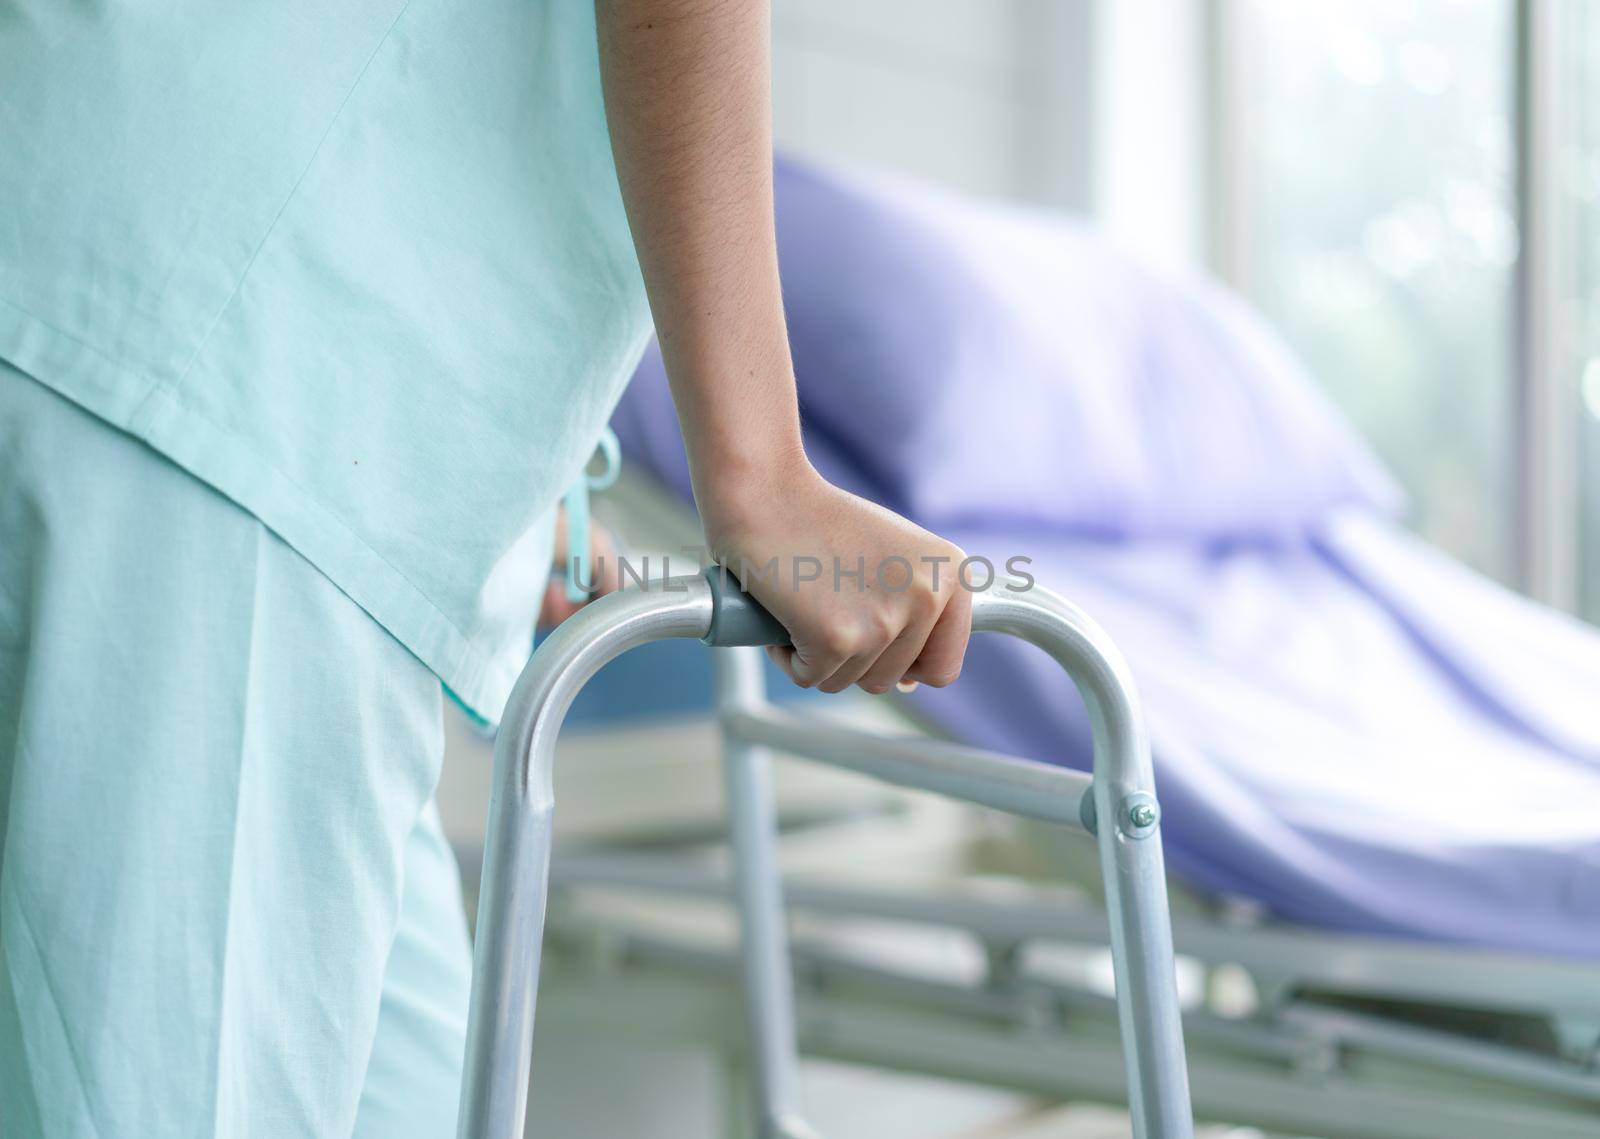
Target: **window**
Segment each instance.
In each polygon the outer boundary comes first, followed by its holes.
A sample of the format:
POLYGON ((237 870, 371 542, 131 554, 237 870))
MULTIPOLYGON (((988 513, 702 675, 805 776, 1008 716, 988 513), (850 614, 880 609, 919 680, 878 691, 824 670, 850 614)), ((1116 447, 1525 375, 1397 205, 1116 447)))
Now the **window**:
POLYGON ((1570 147, 1564 156, 1561 183, 1568 204, 1573 255, 1573 370, 1577 384, 1578 452, 1578 610, 1589 620, 1600 623, 1600 2, 1587 0, 1574 6, 1572 29, 1564 39, 1571 56, 1569 72, 1573 86, 1570 147))
MULTIPOLYGON (((1239 0, 1227 6, 1227 76, 1232 198, 1226 210, 1237 283, 1297 348, 1334 399, 1359 426, 1411 495, 1413 523, 1423 535, 1491 574, 1510 580, 1515 570, 1514 493, 1517 223, 1516 6, 1508 0, 1350 0, 1317 6, 1270 0, 1239 0)), ((1600 319, 1600 293, 1591 310, 1600 319)))

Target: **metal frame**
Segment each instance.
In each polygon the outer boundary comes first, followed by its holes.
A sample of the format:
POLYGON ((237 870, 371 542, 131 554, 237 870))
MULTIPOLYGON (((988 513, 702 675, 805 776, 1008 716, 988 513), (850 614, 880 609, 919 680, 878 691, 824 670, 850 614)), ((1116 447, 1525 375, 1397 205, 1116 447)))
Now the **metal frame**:
MULTIPOLYGON (((1367 936, 1245 919, 1233 914, 1225 917, 1186 915, 1172 919, 1177 953, 1207 964, 1238 966, 1284 990, 1303 988, 1358 997, 1564 1018, 1589 1026, 1593 1095, 1600 1100, 1600 965, 1590 962, 1386 937, 1367 936)), ((1036 942, 1099 946, 1108 942, 1106 915, 1095 906, 1045 891, 1025 891, 1017 901, 977 897, 958 889, 898 890, 852 886, 809 878, 790 882, 784 889, 789 909, 824 918, 885 921, 961 930, 990 945, 1015 946, 1036 942)), ((721 901, 730 895, 727 879, 685 855, 585 852, 560 858, 553 878, 562 889, 616 892, 686 900, 721 901)))
MULTIPOLYGON (((1042 586, 1018 592, 1006 586, 973 596, 973 629, 1015 635, 1048 651, 1078 686, 1089 712, 1095 745, 1094 776, 1015 761, 973 749, 800 728, 766 709, 753 648, 733 649, 722 664, 718 695, 725 716, 729 809, 736 857, 745 1004, 762 1139, 801 1139, 812 1134, 800 1118, 792 985, 781 878, 777 875, 767 744, 906 785, 1047 818, 1096 833, 1107 903, 1123 1058, 1135 1139, 1191 1139, 1192 1122, 1150 750, 1127 668, 1105 634, 1080 611, 1042 586)), ((464 1139, 510 1139, 523 1133, 548 889, 554 799, 552 781, 555 739, 576 692, 608 661, 637 645, 669 637, 695 637, 719 644, 718 617, 731 600, 714 576, 671 579, 650 590, 627 590, 600 600, 564 623, 537 652, 513 692, 497 742, 476 939, 473 987, 458 1134, 464 1139)))
POLYGON ((1579 424, 1567 302, 1574 294, 1563 181, 1562 148, 1570 120, 1565 35, 1570 33, 1566 0, 1517 0, 1515 75, 1517 139, 1516 198, 1520 245, 1516 268, 1515 501, 1516 570, 1520 587, 1534 599, 1570 612, 1577 604, 1579 502, 1576 454, 1579 424))
MULTIPOLYGON (((1200 1006, 1185 1011, 1184 1025, 1195 1112, 1203 1118, 1331 1139, 1588 1139, 1600 1127, 1600 970, 1591 963, 1243 921, 1236 911, 1225 916, 1184 916, 1174 919, 1175 947, 1191 968, 1245 970, 1255 984, 1262 1005, 1248 1016, 1223 1016, 1200 1006), (1419 1008, 1469 1010, 1545 1020, 1559 1033, 1560 1054, 1411 1019, 1419 1008)), ((796 1021, 806 1055, 1076 1101, 1117 1102, 1123 1095, 1122 1074, 1110 1051, 1116 1032, 1114 1003, 1095 988, 1049 964, 1068 946, 1091 952, 1107 945, 1106 916, 1092 901, 1012 882, 1001 898, 971 893, 958 882, 901 889, 847 884, 809 874, 786 884, 787 908, 807 934, 791 946, 797 980, 796 1021), (849 932, 863 920, 920 931, 958 931, 984 949, 992 964, 984 976, 909 967, 892 949, 880 954, 849 932)), ((608 1039, 680 1046, 691 1039, 716 1051, 744 1054, 728 1023, 736 1017, 735 952, 664 918, 675 907, 728 903, 733 891, 727 873, 692 845, 681 852, 572 852, 557 861, 552 881, 566 898, 555 957, 561 981, 546 1015, 562 1032, 603 1032, 608 1039)), ((890 812, 883 827, 915 825, 890 812)))

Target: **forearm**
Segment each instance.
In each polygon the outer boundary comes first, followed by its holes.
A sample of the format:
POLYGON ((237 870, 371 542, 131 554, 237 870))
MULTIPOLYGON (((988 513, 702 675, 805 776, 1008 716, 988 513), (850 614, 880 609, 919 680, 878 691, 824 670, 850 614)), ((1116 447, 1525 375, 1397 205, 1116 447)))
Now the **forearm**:
POLYGON ((732 521, 746 504, 776 489, 794 468, 804 466, 795 390, 779 285, 772 201, 769 16, 765 0, 596 0, 600 55, 608 119, 619 179, 688 452, 695 491, 709 533, 732 521))
POLYGON ((751 578, 745 585, 785 624, 793 642, 773 655, 797 682, 835 692, 854 683, 879 693, 906 677, 943 685, 958 673, 970 625, 970 600, 948 580, 941 589, 927 574, 927 563, 959 561, 960 550, 894 514, 824 482, 805 461, 777 268, 771 167, 769 17, 767 0, 596 0, 600 55, 608 120, 619 179, 688 453, 695 494, 713 554, 727 566, 777 566, 775 578, 751 578), (909 579, 849 593, 794 570, 802 555, 818 564, 910 566, 909 579))

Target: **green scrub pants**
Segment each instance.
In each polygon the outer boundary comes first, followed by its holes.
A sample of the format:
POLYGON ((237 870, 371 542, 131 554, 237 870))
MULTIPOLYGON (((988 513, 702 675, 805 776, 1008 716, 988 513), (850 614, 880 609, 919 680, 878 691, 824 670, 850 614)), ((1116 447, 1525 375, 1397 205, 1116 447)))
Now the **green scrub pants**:
POLYGON ((242 510, 160 456, 0 362, 0 1133, 8 1139, 448 1137, 453 1133, 471 965, 457 874, 432 798, 442 759, 442 686, 417 660, 303 559, 242 510))

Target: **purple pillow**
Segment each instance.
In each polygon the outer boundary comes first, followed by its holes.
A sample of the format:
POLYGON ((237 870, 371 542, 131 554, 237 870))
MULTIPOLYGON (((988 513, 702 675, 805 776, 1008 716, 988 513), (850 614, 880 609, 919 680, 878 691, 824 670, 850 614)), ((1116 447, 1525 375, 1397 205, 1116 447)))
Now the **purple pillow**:
MULTIPOLYGON (((1045 524, 1055 531, 1109 536, 1278 537, 1301 532, 1333 507, 1354 504, 1389 511, 1400 501, 1392 482, 1270 330, 1247 307, 1207 282, 1153 272, 1077 222, 1042 211, 992 205, 890 178, 845 175, 781 160, 775 172, 780 262, 809 451, 829 476, 932 528, 990 522, 1045 524)), ((618 430, 648 464, 686 488, 657 355, 649 353, 618 417, 618 430)))

